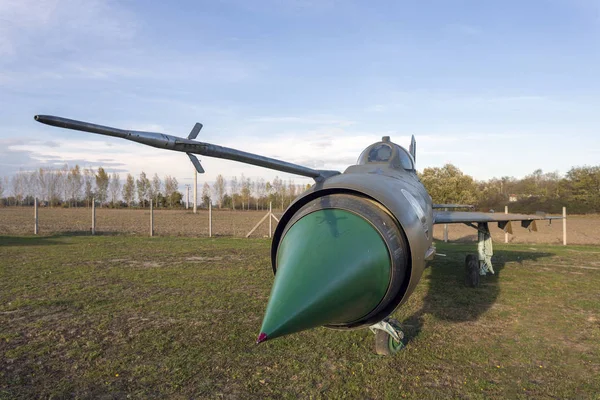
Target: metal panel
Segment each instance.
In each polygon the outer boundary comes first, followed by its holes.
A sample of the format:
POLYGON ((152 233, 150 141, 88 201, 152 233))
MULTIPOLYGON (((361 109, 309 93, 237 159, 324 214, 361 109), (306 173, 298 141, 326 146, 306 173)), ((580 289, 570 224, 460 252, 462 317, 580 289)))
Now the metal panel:
POLYGON ((538 215, 515 214, 493 213, 474 212, 452 211, 434 211, 434 224, 461 223, 478 222, 476 223, 485 222, 516 221, 528 221, 549 219, 553 217, 546 217, 538 215))

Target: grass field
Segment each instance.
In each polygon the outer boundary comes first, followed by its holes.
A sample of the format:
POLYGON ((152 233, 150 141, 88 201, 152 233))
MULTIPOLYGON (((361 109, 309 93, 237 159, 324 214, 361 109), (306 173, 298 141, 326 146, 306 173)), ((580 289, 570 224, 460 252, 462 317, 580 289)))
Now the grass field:
POLYGON ((473 244, 438 244, 438 251, 447 255, 436 259, 407 304, 394 315, 404 326, 409 345, 397 356, 385 358, 373 354, 373 336, 368 330, 337 332, 321 328, 254 346, 272 281, 268 240, 259 239, 109 236, 58 236, 28 237, 0 236, 0 398, 123 398, 129 397, 219 398, 450 398, 598 398, 600 387, 600 247, 572 247, 532 245, 496 245, 495 267, 498 275, 485 278, 481 287, 472 290, 463 285, 463 254, 474 250, 473 244))

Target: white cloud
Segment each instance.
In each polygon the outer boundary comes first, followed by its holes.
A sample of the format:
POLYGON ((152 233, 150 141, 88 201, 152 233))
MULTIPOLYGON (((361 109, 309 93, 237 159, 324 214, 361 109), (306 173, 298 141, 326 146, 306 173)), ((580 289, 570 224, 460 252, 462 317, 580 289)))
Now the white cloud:
MULTIPOLYGON (((180 178, 180 182, 191 176, 192 166, 185 154, 166 151, 122 140, 110 138, 99 138, 89 135, 89 139, 73 139, 67 140, 55 138, 50 142, 24 140, 7 142, 8 151, 22 154, 41 163, 52 162, 72 164, 76 161, 86 160, 90 165, 100 165, 103 161, 110 160, 118 164, 118 170, 125 169, 136 175, 143 171, 148 174, 171 175, 180 178)), ((347 166, 354 163, 362 150, 370 144, 380 139, 381 135, 362 133, 352 134, 339 127, 323 127, 307 131, 289 131, 268 137, 260 136, 228 136, 216 144, 294 163, 316 169, 330 169, 343 171, 347 166)), ((276 175, 288 177, 292 175, 231 161, 199 156, 206 171, 202 179, 206 181, 213 181, 219 173, 225 176, 238 176, 243 173, 247 176, 271 179, 276 175)), ((166 132, 163 126, 154 124, 146 125, 131 122, 126 128, 159 132, 166 132)), ((396 141, 408 141, 409 137, 396 137, 396 141)), ((294 180, 303 181, 301 177, 293 177, 294 180)))
MULTIPOLYGON (((555 135, 540 135, 530 131, 462 132, 449 129, 426 135, 417 136, 417 167, 421 169, 451 163, 478 179, 485 179, 495 176, 522 176, 538 168, 565 172, 575 164, 597 164, 597 146, 591 146, 595 151, 581 149, 579 143, 569 141, 565 142, 555 135), (548 154, 556 154, 559 147, 567 154, 577 154, 578 161, 561 157, 549 157, 548 154)), ((81 138, 65 140, 59 136, 44 135, 44 141, 38 138, 8 139, 0 141, 0 156, 3 176, 19 170, 44 166, 56 167, 64 164, 96 167, 102 165, 109 171, 128 172, 138 176, 143 170, 147 175, 176 176, 181 185, 193 182, 193 168, 185 154, 166 151, 114 138, 106 138, 81 132, 81 138)), ((325 125, 311 129, 290 129, 269 136, 232 134, 205 140, 212 143, 294 163, 316 169, 329 169, 343 171, 350 165, 354 164, 362 150, 387 134, 395 142, 408 148, 411 136, 394 131, 365 132, 350 128, 325 125)), ((213 182, 219 173, 228 178, 242 174, 253 179, 260 178, 271 180, 276 176, 303 184, 310 183, 312 179, 300 177, 232 161, 198 156, 207 174, 199 176, 199 182, 213 182)), ((156 124, 126 123, 123 128, 178 134, 156 124)))

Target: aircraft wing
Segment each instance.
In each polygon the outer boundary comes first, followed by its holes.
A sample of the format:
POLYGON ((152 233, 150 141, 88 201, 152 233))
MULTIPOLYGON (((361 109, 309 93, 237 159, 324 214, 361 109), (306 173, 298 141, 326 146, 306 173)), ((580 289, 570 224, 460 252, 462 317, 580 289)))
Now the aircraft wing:
POLYGON ((518 221, 529 221, 561 218, 563 217, 547 217, 543 215, 510 214, 498 213, 492 213, 460 211, 434 211, 434 224, 465 223, 484 223, 495 222, 518 221))
POLYGON ((464 208, 471 209, 475 207, 473 205, 455 204, 433 204, 432 207, 434 209, 453 209, 464 208))
POLYGON ((525 228, 531 227, 532 230, 537 230, 534 221, 543 220, 562 219, 562 217, 553 217, 542 214, 516 214, 494 213, 459 211, 434 211, 433 216, 433 224, 439 224, 466 223, 464 224, 497 222, 499 227, 510 232, 512 231, 509 223, 512 221, 521 221, 521 225, 525 228))

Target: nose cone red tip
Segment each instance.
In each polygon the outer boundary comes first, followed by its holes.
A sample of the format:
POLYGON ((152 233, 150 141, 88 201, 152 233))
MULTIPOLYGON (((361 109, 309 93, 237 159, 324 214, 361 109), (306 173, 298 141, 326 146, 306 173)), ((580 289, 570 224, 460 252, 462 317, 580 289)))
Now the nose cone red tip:
POLYGON ((261 332, 258 337, 256 341, 256 344, 259 344, 267 340, 268 338, 267 334, 263 332, 261 332))

